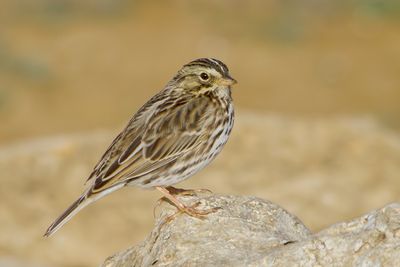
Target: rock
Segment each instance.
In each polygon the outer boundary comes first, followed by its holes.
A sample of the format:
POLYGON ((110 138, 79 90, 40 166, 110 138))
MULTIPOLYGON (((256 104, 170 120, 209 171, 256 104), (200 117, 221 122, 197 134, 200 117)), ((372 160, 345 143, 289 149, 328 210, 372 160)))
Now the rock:
POLYGON ((293 265, 307 266, 399 266, 400 252, 400 203, 393 203, 381 209, 373 211, 363 216, 347 222, 338 223, 303 240, 289 245, 283 248, 279 248, 271 251, 260 260, 249 266, 295 266, 293 265))
MULTIPOLYGON (((198 266, 233 266, 241 262, 244 266, 254 262, 272 248, 284 246, 288 243, 302 240, 310 235, 310 231, 297 218, 275 204, 254 197, 210 196, 200 200, 201 205, 197 208, 205 209, 220 207, 221 209, 214 213, 209 214, 205 219, 194 218, 186 215, 178 214, 168 222, 168 216, 172 216, 177 211, 171 206, 163 211, 157 219, 155 228, 147 239, 138 246, 130 249, 107 260, 104 266, 145 266, 158 265, 185 266, 189 265, 198 266)), ((184 197, 186 203, 195 203, 196 199, 184 197)))
POLYGON ((204 219, 193 218, 184 214, 177 214, 172 219, 168 220, 176 211, 174 207, 164 205, 164 209, 156 219, 156 223, 152 232, 142 243, 110 257, 104 262, 103 267, 164 266, 396 266, 400 257, 400 203, 395 203, 348 222, 338 223, 313 235, 300 220, 275 204, 255 197, 231 196, 219 196, 213 195, 199 198, 187 197, 180 197, 186 204, 200 202, 200 208, 205 209, 216 207, 221 207, 218 211, 210 214, 204 219))

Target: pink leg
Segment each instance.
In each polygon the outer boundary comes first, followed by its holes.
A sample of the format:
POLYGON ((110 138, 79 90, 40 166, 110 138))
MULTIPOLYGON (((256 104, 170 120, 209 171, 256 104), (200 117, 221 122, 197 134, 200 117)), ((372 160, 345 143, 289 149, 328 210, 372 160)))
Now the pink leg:
MULTIPOLYGON (((174 192, 170 192, 169 189, 171 187, 162 187, 156 186, 158 187, 154 187, 161 192, 164 196, 167 199, 174 205, 178 208, 179 211, 187 214, 192 217, 201 218, 210 213, 217 211, 220 208, 213 208, 205 210, 199 210, 194 208, 199 205, 197 204, 196 204, 190 207, 187 206, 174 196, 174 192)), ((179 189, 179 190, 186 191, 186 190, 179 189)))

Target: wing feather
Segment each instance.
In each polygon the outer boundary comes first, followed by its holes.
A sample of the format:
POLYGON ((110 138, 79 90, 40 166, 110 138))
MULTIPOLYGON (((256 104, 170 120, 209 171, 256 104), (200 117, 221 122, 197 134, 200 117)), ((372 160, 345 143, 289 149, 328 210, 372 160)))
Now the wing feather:
POLYGON ((201 97, 195 98, 187 98, 186 101, 172 102, 167 106, 161 106, 150 114, 141 114, 142 120, 131 120, 124 132, 117 137, 107 151, 108 155, 104 155, 92 175, 93 180, 92 193, 100 192, 118 183, 125 183, 157 171, 164 167, 174 163, 183 155, 198 148, 210 136, 207 130, 208 116, 209 112, 203 112, 208 108, 213 107, 208 100, 201 97))

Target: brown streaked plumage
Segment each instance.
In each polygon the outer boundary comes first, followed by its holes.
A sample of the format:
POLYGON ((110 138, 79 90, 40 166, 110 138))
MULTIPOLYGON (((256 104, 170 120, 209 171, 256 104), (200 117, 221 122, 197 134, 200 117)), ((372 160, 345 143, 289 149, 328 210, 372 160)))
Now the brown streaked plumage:
POLYGON ((155 95, 134 115, 125 128, 114 140, 95 167, 87 180, 87 188, 79 199, 74 202, 46 231, 45 236, 49 236, 55 232, 85 206, 112 192, 125 186, 130 185, 146 188, 156 188, 182 211, 192 216, 200 216, 211 212, 198 210, 184 205, 174 195, 173 185, 186 179, 209 164, 221 150, 228 138, 233 127, 234 113, 230 87, 237 82, 229 75, 229 71, 225 64, 218 60, 210 58, 201 58, 184 65, 162 91, 155 95))

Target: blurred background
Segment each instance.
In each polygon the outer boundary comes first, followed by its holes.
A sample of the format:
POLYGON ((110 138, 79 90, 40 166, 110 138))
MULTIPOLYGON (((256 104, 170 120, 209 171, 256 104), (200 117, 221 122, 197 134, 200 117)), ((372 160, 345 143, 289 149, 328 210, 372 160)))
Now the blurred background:
POLYGON ((153 222, 152 208, 159 195, 155 192, 129 188, 86 209, 49 240, 41 237, 47 227, 81 192, 86 177, 107 146, 136 110, 153 95, 158 92, 183 64, 200 57, 215 57, 225 62, 239 83, 232 89, 238 116, 232 137, 225 150, 211 166, 182 185, 189 188, 208 188, 217 193, 254 195, 276 202, 298 216, 311 230, 316 231, 341 220, 349 219, 400 198, 400 2, 396 0, 255 0, 249 1, 173 0, 163 1, 93 0, 3 0, 0 4, 0 174, 0 266, 97 266, 108 256, 142 240, 151 230, 153 222))

